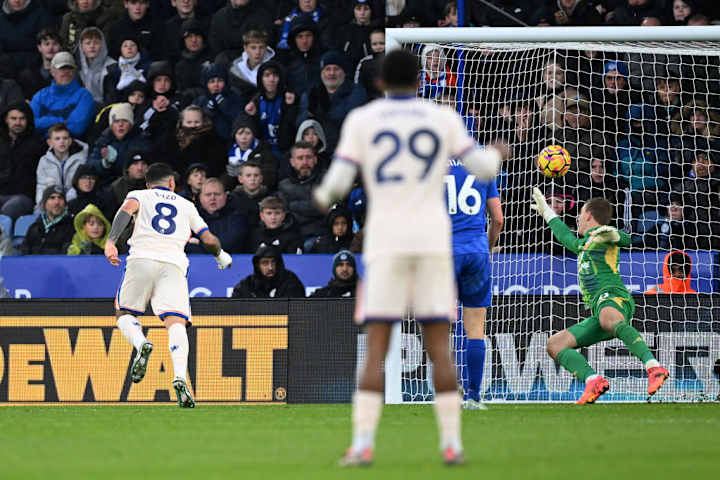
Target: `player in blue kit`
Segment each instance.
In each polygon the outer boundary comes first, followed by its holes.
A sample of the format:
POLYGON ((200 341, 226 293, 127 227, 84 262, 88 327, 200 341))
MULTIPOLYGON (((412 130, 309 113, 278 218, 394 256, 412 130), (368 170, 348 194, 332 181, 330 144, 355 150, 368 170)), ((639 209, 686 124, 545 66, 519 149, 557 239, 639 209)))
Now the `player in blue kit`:
POLYGON ((453 159, 450 163, 449 174, 445 176, 449 214, 452 222, 454 266, 459 299, 462 304, 464 329, 467 337, 466 343, 460 335, 456 335, 456 364, 468 366, 460 372, 464 394, 463 408, 477 410, 486 409, 480 398, 486 348, 485 343, 485 325, 487 309, 492 303, 490 254, 497 241, 504 222, 501 204, 495 179, 484 182, 477 181, 474 175, 469 174, 460 161, 453 159), (489 230, 487 223, 488 214, 490 219, 489 230))

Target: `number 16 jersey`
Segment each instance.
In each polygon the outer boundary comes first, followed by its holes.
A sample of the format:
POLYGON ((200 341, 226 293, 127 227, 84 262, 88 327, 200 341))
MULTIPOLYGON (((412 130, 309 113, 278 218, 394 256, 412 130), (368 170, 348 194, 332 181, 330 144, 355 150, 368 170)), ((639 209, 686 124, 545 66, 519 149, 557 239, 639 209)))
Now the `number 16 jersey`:
POLYGON ((199 234, 208 229, 206 222, 200 216, 194 204, 166 188, 155 187, 147 190, 137 190, 129 192, 126 199, 135 199, 139 204, 139 208, 136 214, 133 233, 128 243, 130 247, 128 260, 139 258, 148 259, 169 263, 176 265, 185 273, 189 262, 183 250, 192 233, 199 234))

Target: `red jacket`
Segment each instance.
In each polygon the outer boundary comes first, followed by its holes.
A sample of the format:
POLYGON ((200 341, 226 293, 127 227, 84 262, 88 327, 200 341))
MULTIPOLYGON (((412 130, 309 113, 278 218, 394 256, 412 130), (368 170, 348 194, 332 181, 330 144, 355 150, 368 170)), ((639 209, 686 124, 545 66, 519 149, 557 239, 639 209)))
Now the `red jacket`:
POLYGON ((692 260, 686 253, 677 250, 669 252, 665 257, 663 264, 663 283, 650 288, 644 294, 656 294, 679 293, 683 294, 692 293, 696 293, 698 292, 690 287, 691 280, 692 260), (690 271, 685 279, 672 278, 669 263, 670 256, 675 253, 680 253, 686 256, 687 260, 691 267, 690 271))

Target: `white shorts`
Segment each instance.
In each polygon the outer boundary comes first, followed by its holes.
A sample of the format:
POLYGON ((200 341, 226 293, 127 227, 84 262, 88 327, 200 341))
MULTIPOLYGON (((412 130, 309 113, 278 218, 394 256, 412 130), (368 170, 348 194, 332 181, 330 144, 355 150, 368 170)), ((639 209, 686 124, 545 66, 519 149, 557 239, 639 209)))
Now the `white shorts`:
POLYGON ((365 267, 365 278, 358 294, 356 322, 391 321, 399 321, 409 313, 418 321, 424 322, 453 320, 455 316, 456 298, 452 257, 448 255, 427 255, 399 256, 395 255, 386 257, 376 257, 365 267))
POLYGON ((154 313, 162 319, 167 316, 172 315, 184 318, 190 322, 190 309, 187 279, 181 269, 174 264, 141 258, 127 260, 121 285, 116 295, 115 306, 116 310, 126 310, 136 315, 143 315, 149 300, 154 313))

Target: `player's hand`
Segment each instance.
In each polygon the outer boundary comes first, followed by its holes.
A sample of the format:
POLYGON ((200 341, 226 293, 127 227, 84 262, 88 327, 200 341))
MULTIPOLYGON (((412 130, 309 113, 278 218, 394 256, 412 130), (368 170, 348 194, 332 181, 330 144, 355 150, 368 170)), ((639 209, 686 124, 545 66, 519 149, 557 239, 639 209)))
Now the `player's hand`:
POLYGON ((105 247, 104 252, 107 259, 113 266, 118 266, 121 262, 118 256, 117 246, 111 242, 107 240, 105 247))
POLYGON ((589 239, 586 245, 593 243, 611 243, 613 244, 619 242, 620 238, 620 234, 614 227, 608 226, 601 226, 593 231, 590 235, 589 239))
POLYGON ((549 222, 558 215, 551 209, 546 200, 545 196, 541 190, 537 187, 533 187, 532 194, 532 201, 529 208, 538 212, 538 214, 542 215, 546 222, 549 222))
POLYGON ((226 269, 231 267, 232 263, 232 257, 228 253, 223 250, 221 250, 215 258, 216 261, 220 270, 226 269))

